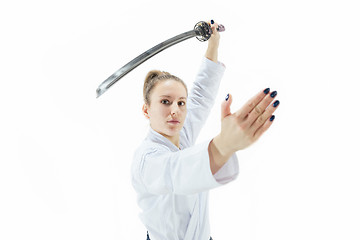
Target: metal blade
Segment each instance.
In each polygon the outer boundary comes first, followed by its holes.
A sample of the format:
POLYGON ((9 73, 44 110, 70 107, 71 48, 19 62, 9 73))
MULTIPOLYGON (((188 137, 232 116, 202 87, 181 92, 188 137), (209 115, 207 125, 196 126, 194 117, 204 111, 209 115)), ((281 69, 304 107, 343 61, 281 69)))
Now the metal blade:
MULTIPOLYGON (((165 41, 157 45, 143 53, 125 65, 114 73, 102 83, 101 83, 96 91, 98 97, 102 95, 105 92, 114 84, 124 76, 142 63, 158 53, 171 46, 190 38, 195 37, 200 41, 207 41, 211 36, 212 30, 209 24, 203 21, 199 21, 194 27, 194 30, 189 31, 176 36, 165 41)), ((225 27, 220 24, 216 30, 220 32, 225 31, 225 27)))
POLYGON ((142 63, 155 55, 160 52, 171 46, 190 38, 197 36, 197 30, 193 30, 186 32, 169 39, 153 47, 140 55, 122 67, 114 73, 102 83, 101 83, 96 91, 98 97, 102 95, 105 92, 114 84, 124 76, 142 63))

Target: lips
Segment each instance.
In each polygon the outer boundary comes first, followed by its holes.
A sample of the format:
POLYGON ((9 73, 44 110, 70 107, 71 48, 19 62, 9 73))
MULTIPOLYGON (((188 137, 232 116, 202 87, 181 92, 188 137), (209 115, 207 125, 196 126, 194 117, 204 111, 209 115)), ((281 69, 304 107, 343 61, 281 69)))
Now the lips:
POLYGON ((177 120, 170 120, 172 121, 168 121, 168 123, 177 124, 181 122, 177 120))

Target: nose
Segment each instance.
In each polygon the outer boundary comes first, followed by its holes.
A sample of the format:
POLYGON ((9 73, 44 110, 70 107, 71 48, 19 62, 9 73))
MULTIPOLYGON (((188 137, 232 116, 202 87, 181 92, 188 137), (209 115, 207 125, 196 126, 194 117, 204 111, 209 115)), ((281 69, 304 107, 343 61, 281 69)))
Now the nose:
POLYGON ((177 115, 178 115, 179 109, 180 109, 177 103, 173 103, 171 107, 171 114, 172 116, 177 115))

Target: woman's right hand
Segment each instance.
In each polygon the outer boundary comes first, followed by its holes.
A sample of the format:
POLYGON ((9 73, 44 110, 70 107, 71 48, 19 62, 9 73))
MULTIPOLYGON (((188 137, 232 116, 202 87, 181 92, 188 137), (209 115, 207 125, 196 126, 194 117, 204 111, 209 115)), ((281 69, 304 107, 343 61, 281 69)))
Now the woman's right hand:
POLYGON ((226 97, 229 98, 223 102, 221 108, 221 133, 213 139, 213 144, 222 156, 230 156, 235 152, 246 148, 258 140, 263 133, 270 127, 275 117, 273 114, 279 104, 279 101, 273 101, 277 94, 276 91, 269 93, 270 89, 265 89, 257 94, 252 98, 240 109, 234 113, 231 113, 230 108, 232 101, 232 97, 230 94, 226 97))

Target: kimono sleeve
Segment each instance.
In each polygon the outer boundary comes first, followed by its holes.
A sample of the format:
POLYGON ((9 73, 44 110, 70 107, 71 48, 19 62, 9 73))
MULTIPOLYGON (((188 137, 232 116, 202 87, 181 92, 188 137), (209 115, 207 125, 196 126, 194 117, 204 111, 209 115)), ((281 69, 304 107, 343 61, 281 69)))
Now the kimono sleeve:
POLYGON ((226 163, 214 174, 214 179, 215 177, 216 181, 222 184, 225 184, 229 182, 233 181, 238 177, 239 173, 239 166, 238 159, 236 153, 234 153, 226 163))
POLYGON ((204 57, 202 61, 201 65, 188 97, 187 106, 187 117, 183 127, 184 132, 186 137, 191 145, 195 143, 198 136, 204 124, 208 117, 215 102, 216 95, 217 95, 221 80, 224 74, 225 70, 225 66, 220 62, 216 63, 204 57))
POLYGON ((222 185, 222 183, 218 182, 212 174, 211 172, 208 151, 208 147, 210 141, 179 151, 172 152, 163 148, 153 148, 149 149, 142 155, 139 168, 140 179, 143 185, 149 193, 159 195, 173 193, 171 194, 185 195, 197 193, 205 191, 222 185))

